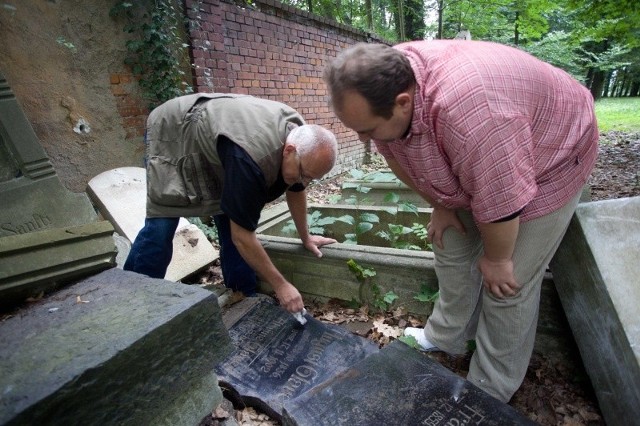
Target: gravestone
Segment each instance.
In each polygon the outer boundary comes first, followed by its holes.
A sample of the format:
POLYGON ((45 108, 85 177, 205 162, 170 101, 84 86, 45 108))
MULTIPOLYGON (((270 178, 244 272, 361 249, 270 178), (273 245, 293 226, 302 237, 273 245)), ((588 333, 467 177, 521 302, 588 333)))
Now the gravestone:
POLYGON ((550 265, 552 270, 558 293, 581 355, 583 363, 590 378, 602 412, 607 424, 630 424, 640 419, 640 318, 638 311, 640 300, 640 197, 618 199, 583 203, 578 206, 567 231, 550 265))
POLYGON ((116 268, 111 268, 53 294, 0 323, 0 425, 196 425, 223 400, 213 367, 232 350, 229 337, 222 321, 220 308, 214 294, 201 288, 148 277, 116 268))
POLYGON ((372 341, 353 334, 339 326, 323 323, 307 315, 306 325, 300 325, 291 314, 275 304, 271 298, 259 297, 246 299, 228 309, 222 316, 235 347, 234 352, 221 363, 216 370, 222 387, 228 390, 228 398, 237 403, 255 407, 287 425, 375 425, 398 424, 450 425, 454 424, 519 425, 535 424, 511 407, 499 401, 416 350, 398 341, 380 349, 372 341))
POLYGON ((114 266, 116 253, 110 225, 97 221, 97 216, 86 194, 71 193, 61 184, 53 167, 3 75, 0 72, 0 198, 2 202, 0 209, 0 304, 2 308, 10 307, 28 297, 61 284, 114 266), (92 250, 60 250, 60 245, 85 245, 89 240, 92 250), (42 258, 48 260, 45 268, 41 262, 42 258))
MULTIPOLYGON (((124 167, 103 172, 89 181, 87 192, 102 215, 112 223, 117 232, 128 240, 128 249, 144 225, 146 213, 146 172, 144 168, 136 167, 124 167)), ((181 218, 173 240, 173 255, 165 276, 166 280, 177 281, 202 269, 218 258, 218 252, 208 240, 204 233, 195 225, 189 223, 185 218, 181 218)))
POLYGON ((235 347, 235 351, 219 365, 216 370, 222 387, 230 390, 229 400, 256 407, 275 419, 280 420, 284 404, 332 377, 378 349, 373 342, 350 333, 341 327, 327 325, 307 316, 307 323, 303 326, 289 313, 275 304, 272 298, 260 296, 245 299, 224 313, 223 318, 235 347))
POLYGON ((471 383, 414 349, 396 339, 376 353, 370 355, 330 380, 286 403, 283 424, 289 426, 307 425, 322 426, 346 425, 350 426, 389 425, 497 425, 536 425, 510 406, 497 400, 471 383))

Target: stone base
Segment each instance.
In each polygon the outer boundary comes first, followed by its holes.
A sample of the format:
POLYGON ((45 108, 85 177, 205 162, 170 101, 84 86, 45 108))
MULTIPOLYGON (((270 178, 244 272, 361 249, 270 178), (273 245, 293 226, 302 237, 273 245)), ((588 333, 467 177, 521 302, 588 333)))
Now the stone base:
POLYGON ((86 425, 131 424, 196 425, 221 402, 222 398, 214 370, 215 365, 232 349, 229 336, 223 325, 217 299, 211 292, 196 287, 154 279, 113 268, 75 284, 23 310, 0 324, 0 387, 2 394, 0 401, 0 424, 79 424, 86 425))

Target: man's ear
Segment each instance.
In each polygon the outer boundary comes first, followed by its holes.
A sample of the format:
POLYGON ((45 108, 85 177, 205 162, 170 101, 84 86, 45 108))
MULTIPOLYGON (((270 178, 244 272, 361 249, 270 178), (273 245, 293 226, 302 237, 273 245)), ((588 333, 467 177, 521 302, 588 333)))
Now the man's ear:
POLYGON ((285 143, 283 151, 283 156, 284 156, 295 153, 297 150, 295 145, 289 143, 285 143))
POLYGON ((403 110, 413 109, 412 95, 408 92, 401 92, 401 93, 397 95, 395 100, 397 105, 403 110))

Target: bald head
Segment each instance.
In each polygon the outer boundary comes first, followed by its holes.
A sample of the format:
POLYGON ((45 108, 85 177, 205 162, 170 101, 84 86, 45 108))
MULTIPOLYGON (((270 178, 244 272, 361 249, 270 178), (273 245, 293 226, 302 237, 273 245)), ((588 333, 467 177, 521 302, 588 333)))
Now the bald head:
POLYGON ((300 157, 308 160, 308 164, 312 162, 317 170, 323 175, 329 172, 334 166, 337 159, 338 151, 338 146, 336 138, 332 132, 321 126, 313 124, 307 124, 295 128, 288 135, 286 143, 295 146, 297 152, 300 157))

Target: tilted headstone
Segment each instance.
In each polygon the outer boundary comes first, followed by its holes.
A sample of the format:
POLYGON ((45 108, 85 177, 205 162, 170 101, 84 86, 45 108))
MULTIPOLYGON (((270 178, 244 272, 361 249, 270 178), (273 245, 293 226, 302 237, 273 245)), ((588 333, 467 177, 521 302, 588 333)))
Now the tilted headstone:
POLYGON ((308 425, 325 426, 416 425, 441 426, 450 425, 532 425, 536 424, 508 405, 494 398, 471 383, 409 346, 396 340, 328 381, 286 403, 283 424, 289 426, 308 425))
POLYGON ((637 424, 640 420, 640 317, 638 313, 640 300, 640 197, 625 198, 579 204, 568 229, 550 265, 559 296, 565 311, 586 370, 590 378, 602 412, 607 424, 637 424))
POLYGON ((53 167, 3 75, 0 72, 0 200, 0 265, 0 304, 2 308, 10 306, 35 293, 114 266, 116 253, 112 233, 104 227, 107 223, 97 222, 97 215, 86 194, 71 193, 61 184, 53 167), (59 244, 83 244, 92 239, 93 249, 88 252, 80 249, 63 252, 59 244), (39 261, 43 258, 47 259, 46 269, 39 261), (73 239, 65 238, 65 233, 72 235, 73 239))
MULTIPOLYGON (((123 167, 104 172, 91 179, 88 184, 87 192, 102 215, 112 223, 118 233, 132 243, 144 225, 146 213, 146 172, 144 168, 136 167, 123 167)), ((173 256, 165 276, 167 280, 176 281, 202 269, 218 258, 219 254, 209 241, 204 233, 195 225, 189 223, 185 218, 181 218, 173 240, 173 256)))
POLYGON ((222 315, 236 350, 217 367, 217 373, 222 387, 231 390, 230 399, 242 401, 247 405, 257 407, 275 419, 280 419, 284 404, 334 376, 378 349, 373 342, 352 334, 343 328, 324 324, 308 316, 306 325, 302 325, 289 313, 274 303, 272 299, 263 297, 253 297, 236 304, 222 315))

